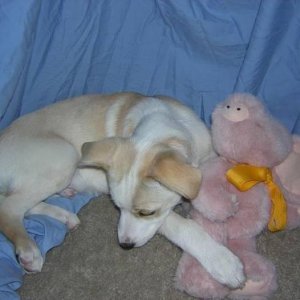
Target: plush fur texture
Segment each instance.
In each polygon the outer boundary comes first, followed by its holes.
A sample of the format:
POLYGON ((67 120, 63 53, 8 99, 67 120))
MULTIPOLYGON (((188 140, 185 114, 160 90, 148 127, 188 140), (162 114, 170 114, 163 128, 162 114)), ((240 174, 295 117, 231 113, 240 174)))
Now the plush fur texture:
MULTIPOLYGON (((247 163, 252 165, 268 167, 273 169, 281 164, 285 166, 292 153, 299 149, 295 139, 294 146, 292 138, 285 128, 272 118, 265 110, 261 102, 251 95, 247 94, 234 94, 216 108, 212 116, 212 136, 215 149, 219 156, 210 160, 202 167, 203 179, 198 197, 192 202, 193 208, 191 212, 192 219, 205 228, 210 235, 233 251, 243 261, 245 274, 247 279, 243 288, 231 290, 213 279, 195 259, 184 253, 179 263, 176 276, 176 284, 179 289, 186 292, 195 297, 219 299, 227 296, 233 299, 267 299, 276 288, 276 272, 272 263, 257 253, 255 237, 265 229, 269 219, 271 202, 268 195, 268 191, 264 184, 258 184, 246 192, 240 192, 228 182, 225 176, 226 171, 238 163, 247 163)), ((299 225, 299 198, 291 196, 287 189, 284 190, 288 203, 288 222, 289 228, 299 225)), ((280 178, 274 174, 277 180, 282 179, 287 174, 286 167, 280 178)), ((277 184, 282 185, 281 180, 277 184)))

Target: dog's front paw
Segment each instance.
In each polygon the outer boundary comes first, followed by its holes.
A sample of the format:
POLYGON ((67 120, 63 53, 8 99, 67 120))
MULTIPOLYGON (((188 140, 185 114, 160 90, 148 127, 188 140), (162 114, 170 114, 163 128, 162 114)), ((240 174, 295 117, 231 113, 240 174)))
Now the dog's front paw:
POLYGON ((243 265, 239 258, 236 256, 224 246, 220 246, 216 251, 211 251, 208 258, 209 262, 206 267, 207 271, 219 282, 227 286, 232 289, 241 288, 244 284, 246 280, 244 273, 243 265))
POLYGON ((16 252, 20 265, 24 268, 27 273, 33 273, 40 272, 42 268, 44 260, 39 250, 34 242, 28 239, 21 242, 21 244, 16 247, 16 252))

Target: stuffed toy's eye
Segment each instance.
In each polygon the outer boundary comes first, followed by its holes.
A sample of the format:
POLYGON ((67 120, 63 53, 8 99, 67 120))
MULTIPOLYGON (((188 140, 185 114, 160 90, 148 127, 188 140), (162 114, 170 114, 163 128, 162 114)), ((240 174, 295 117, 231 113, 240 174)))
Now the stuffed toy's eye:
POLYGON ((230 121, 235 122, 240 122, 244 120, 249 118, 249 111, 247 107, 247 106, 242 103, 234 103, 231 105, 230 103, 226 103, 223 107, 222 113, 225 118, 230 121))

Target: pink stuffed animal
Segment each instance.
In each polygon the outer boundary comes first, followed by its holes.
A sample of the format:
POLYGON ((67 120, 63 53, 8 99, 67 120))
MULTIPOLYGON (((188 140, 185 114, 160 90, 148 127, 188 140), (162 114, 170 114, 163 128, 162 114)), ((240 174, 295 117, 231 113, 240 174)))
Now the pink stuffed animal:
MULTIPOLYGON (((207 230, 209 234, 232 250, 243 261, 246 278, 246 284, 240 289, 232 290, 213 279, 209 273, 192 257, 184 253, 179 263, 176 276, 176 284, 177 288, 195 297, 220 299, 227 296, 233 299, 266 299, 276 288, 276 272, 272 263, 257 253, 255 237, 267 227, 268 223, 273 224, 270 220, 270 213, 274 210, 267 185, 263 183, 256 184, 251 188, 243 193, 226 179, 226 172, 239 163, 274 169, 273 173, 274 181, 282 180, 276 183, 281 186, 287 201, 288 229, 300 225, 300 175, 290 170, 295 163, 300 164, 300 141, 296 138, 293 146, 292 136, 264 110, 263 104, 250 94, 234 94, 216 108, 212 116, 212 135, 214 147, 219 156, 208 161, 202 167, 203 178, 201 188, 198 196, 192 203, 191 217, 207 230), (289 176, 293 176, 294 181, 289 181, 289 176)), ((284 216, 284 206, 279 208, 280 217, 284 216)))

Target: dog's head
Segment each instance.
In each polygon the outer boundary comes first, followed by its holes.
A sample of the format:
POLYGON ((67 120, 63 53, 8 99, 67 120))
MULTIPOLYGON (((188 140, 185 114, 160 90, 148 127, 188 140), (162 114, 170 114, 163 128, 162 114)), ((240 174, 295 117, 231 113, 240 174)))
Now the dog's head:
POLYGON ((146 150, 138 150, 133 140, 126 138, 117 138, 106 138, 98 142, 90 142, 83 145, 80 167, 100 168, 106 170, 110 193, 113 200, 116 205, 120 210, 120 218, 118 228, 119 243, 124 248, 138 247, 144 245, 148 240, 152 238, 169 213, 180 201, 181 197, 192 199, 196 197, 199 189, 201 178, 201 174, 199 170, 186 163, 184 158, 178 153, 166 144, 160 144, 153 146, 146 150))

